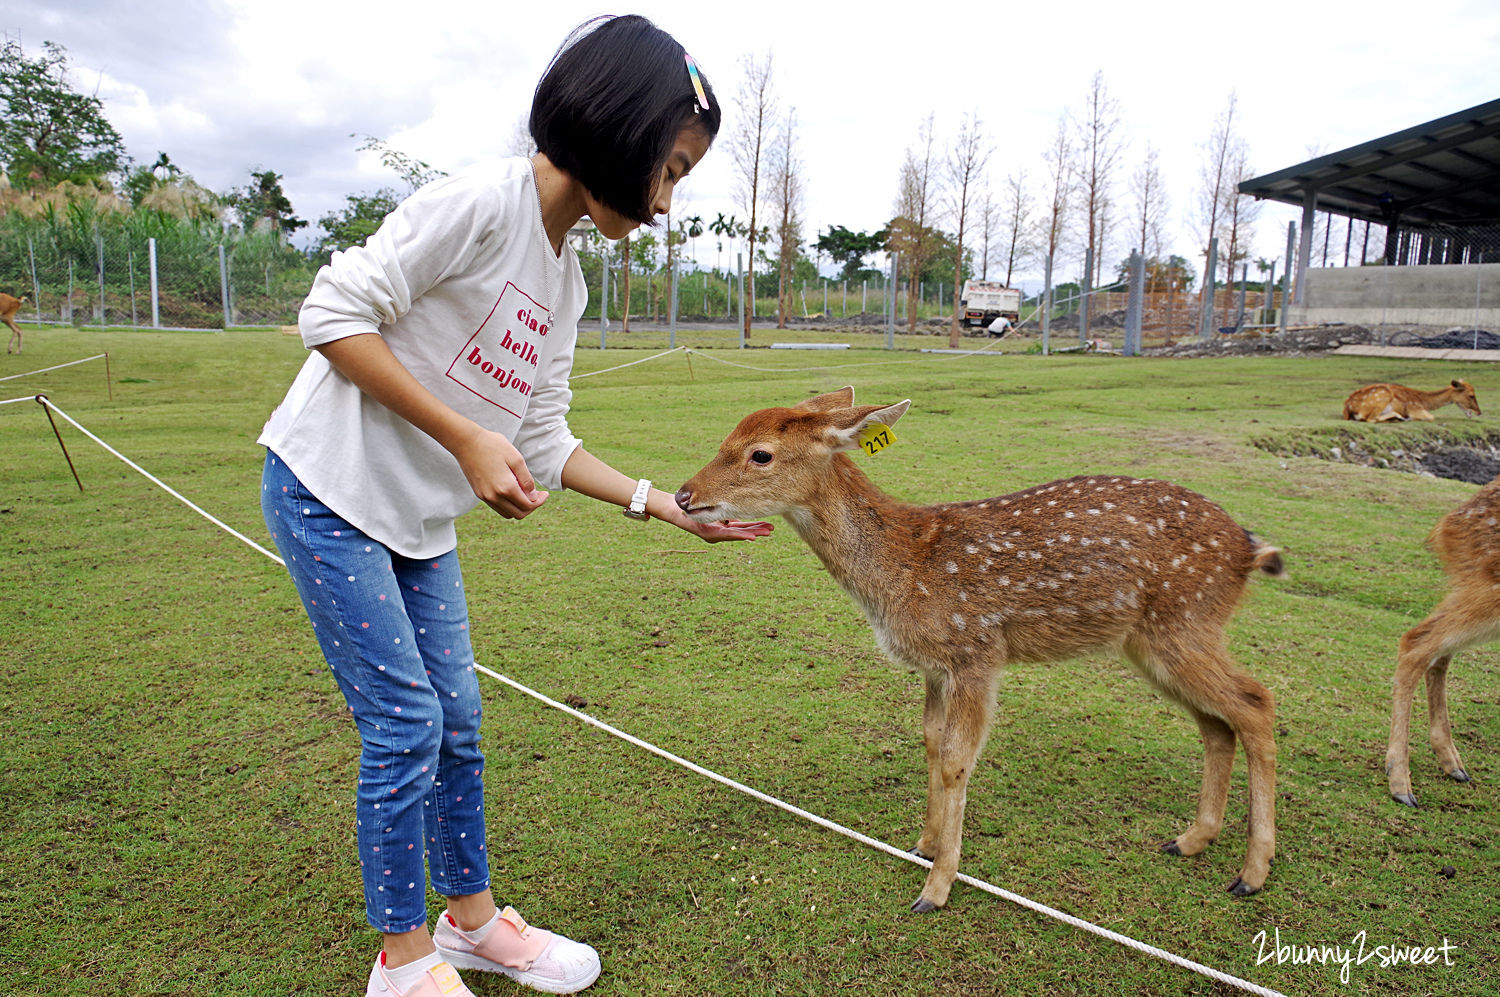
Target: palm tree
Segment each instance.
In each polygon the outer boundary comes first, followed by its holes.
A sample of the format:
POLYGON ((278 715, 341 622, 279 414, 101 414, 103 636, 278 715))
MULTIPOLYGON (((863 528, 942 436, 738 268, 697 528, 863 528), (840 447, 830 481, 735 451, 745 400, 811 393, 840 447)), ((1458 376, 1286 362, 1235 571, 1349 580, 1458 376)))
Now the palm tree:
POLYGON ((721 211, 717 217, 708 227, 717 237, 717 246, 716 271, 721 269, 723 246, 723 241, 726 236, 733 238, 736 232, 737 226, 735 217, 731 215, 727 218, 721 211))

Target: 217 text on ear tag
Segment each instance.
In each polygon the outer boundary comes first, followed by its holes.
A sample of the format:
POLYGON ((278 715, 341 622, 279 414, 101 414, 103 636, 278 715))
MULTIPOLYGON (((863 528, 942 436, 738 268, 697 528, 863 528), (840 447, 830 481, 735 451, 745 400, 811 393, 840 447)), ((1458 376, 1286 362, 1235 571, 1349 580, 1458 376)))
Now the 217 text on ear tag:
POLYGON ((858 435, 858 441, 862 449, 868 454, 873 456, 896 441, 893 431, 888 426, 871 423, 858 435))

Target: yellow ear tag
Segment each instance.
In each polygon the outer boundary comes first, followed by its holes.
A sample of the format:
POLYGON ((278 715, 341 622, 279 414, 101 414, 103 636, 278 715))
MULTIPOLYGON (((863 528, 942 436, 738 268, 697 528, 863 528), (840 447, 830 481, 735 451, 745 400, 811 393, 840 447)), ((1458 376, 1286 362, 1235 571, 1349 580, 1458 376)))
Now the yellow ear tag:
POLYGON ((893 431, 887 425, 871 423, 858 435, 858 441, 862 449, 867 453, 873 456, 896 441, 893 431))

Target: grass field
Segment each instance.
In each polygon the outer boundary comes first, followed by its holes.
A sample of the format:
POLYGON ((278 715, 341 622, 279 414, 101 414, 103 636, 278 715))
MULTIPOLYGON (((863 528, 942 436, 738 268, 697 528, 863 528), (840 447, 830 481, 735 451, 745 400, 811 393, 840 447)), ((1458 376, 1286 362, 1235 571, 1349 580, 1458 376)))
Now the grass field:
MULTIPOLYGON (((1225 834, 1203 856, 1181 860, 1157 850, 1191 821, 1201 761, 1196 728, 1112 657, 1009 669, 992 738, 970 786, 963 872, 1285 994, 1480 995, 1499 991, 1500 655, 1478 648, 1454 662, 1450 690, 1456 739, 1474 783, 1443 780, 1425 740, 1425 699, 1419 697, 1412 749, 1418 811, 1388 799, 1382 767, 1396 640, 1435 604, 1442 580, 1421 539, 1474 485, 1269 452, 1251 440, 1316 441, 1385 429, 1337 422, 1343 396, 1360 383, 1392 379, 1427 387, 1464 375, 1489 405, 1500 377, 1486 367, 1362 358, 1166 360, 1079 356, 957 357, 862 348, 836 353, 759 350, 673 355, 575 381, 574 431, 617 467, 673 489, 706 462, 740 415, 850 383, 867 403, 914 399, 895 446, 860 465, 893 496, 930 501, 988 496, 1078 472, 1165 477, 1205 493, 1285 553, 1289 580, 1258 580, 1231 628, 1232 653, 1278 697, 1278 861, 1264 894, 1238 901, 1223 892, 1245 854, 1244 764, 1238 761, 1225 834), (1433 966, 1327 965, 1292 962, 1311 945, 1357 947, 1451 945, 1433 966)), ((204 520, 59 420, 84 490, 79 492, 40 405, 0 405, 0 751, 0 991, 16 994, 360 994, 377 941, 363 921, 350 806, 358 741, 282 569, 204 520)), ((601 950, 600 995, 1228 994, 1236 990, 960 885, 942 913, 909 915, 923 872, 681 769, 484 678, 492 868, 499 898, 601 950)), ((561 491, 521 524, 476 511, 459 524, 479 662, 702 765, 903 849, 917 839, 925 790, 918 676, 882 661, 862 618, 785 523, 764 542, 712 546, 561 491)), ((0 377, 109 351, 113 401, 99 361, 0 383, 0 400, 39 393, 194 502, 259 541, 257 432, 305 356, 299 340, 269 330, 208 335, 47 330, 0 366, 0 377)), ((578 375, 652 355, 639 350, 583 350, 578 375)), ((1451 407, 1418 433, 1474 432, 1451 407)), ((473 979, 481 997, 521 992, 506 980, 473 979)))

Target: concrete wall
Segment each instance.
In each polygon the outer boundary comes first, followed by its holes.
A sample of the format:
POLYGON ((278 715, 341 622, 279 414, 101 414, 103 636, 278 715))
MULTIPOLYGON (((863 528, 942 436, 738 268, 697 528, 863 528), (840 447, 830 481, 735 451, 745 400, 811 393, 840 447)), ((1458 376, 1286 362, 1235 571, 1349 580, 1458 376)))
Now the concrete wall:
POLYGON ((1288 318, 1292 324, 1340 322, 1368 325, 1412 325, 1477 328, 1500 332, 1500 263, 1420 266, 1375 266, 1309 269, 1305 306, 1291 306, 1288 318))

